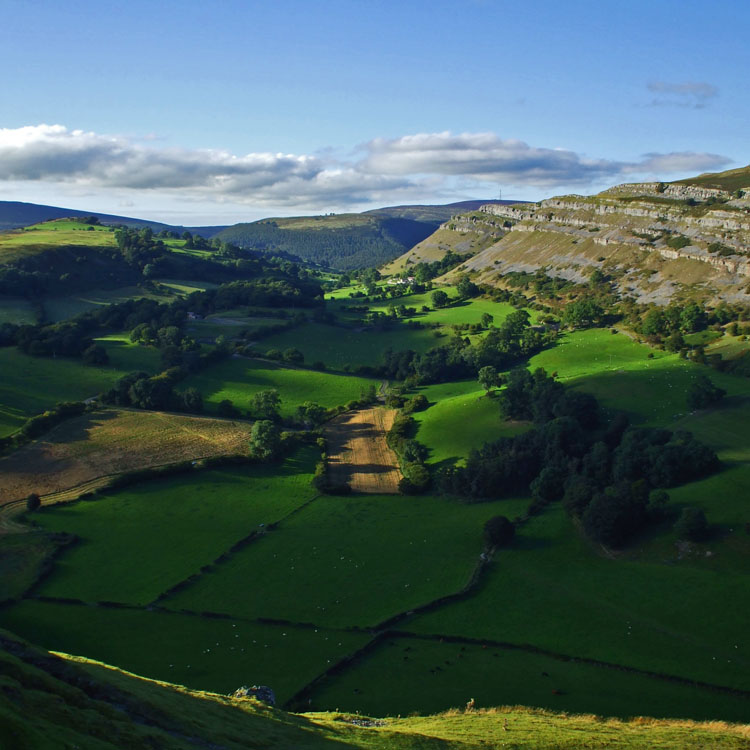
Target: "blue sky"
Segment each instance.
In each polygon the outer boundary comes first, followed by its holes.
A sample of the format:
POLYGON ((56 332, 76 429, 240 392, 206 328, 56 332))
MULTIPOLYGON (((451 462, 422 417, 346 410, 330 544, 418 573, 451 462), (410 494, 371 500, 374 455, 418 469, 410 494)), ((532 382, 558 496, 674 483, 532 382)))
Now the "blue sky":
POLYGON ((235 222, 267 216, 357 210, 383 205, 499 197, 534 199, 567 192, 591 193, 617 182, 659 178, 666 180, 748 164, 748 83, 750 7, 747 3, 656 0, 649 2, 506 2, 502 0, 368 2, 294 1, 68 2, 1 0, 0 61, 4 73, 0 112, 0 200, 26 200, 190 224, 235 222))

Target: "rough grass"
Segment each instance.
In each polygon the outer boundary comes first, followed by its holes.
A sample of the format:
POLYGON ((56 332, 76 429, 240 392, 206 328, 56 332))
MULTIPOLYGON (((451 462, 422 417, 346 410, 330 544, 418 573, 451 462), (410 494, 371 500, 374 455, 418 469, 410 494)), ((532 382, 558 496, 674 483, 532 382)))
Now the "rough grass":
MULTIPOLYGON (((704 723, 640 718, 630 721, 603 719, 594 715, 572 715, 514 707, 464 712, 453 710, 437 715, 386 719, 381 726, 357 726, 352 720, 367 717, 338 713, 294 715, 260 706, 255 701, 190 690, 184 686, 150 680, 92 660, 64 655, 51 656, 4 634, 3 644, 8 650, 0 650, 0 742, 20 750, 45 750, 65 745, 86 750, 108 750, 153 745, 173 749, 188 750, 200 745, 242 750, 250 745, 288 750, 336 750, 343 747, 379 750, 425 750, 428 746, 454 750, 494 747, 512 747, 526 750, 595 748, 685 750, 737 750, 747 747, 750 728, 716 721, 704 723), (86 684, 92 692, 86 694, 76 686, 86 684), (47 673, 38 668, 42 659, 46 659, 47 673)), ((243 666, 238 683, 246 683, 258 660, 243 666)), ((299 672, 308 666, 309 650, 300 652, 299 672)), ((96 639, 101 644, 112 645, 110 639, 96 639)), ((166 647, 172 647, 174 639, 166 638, 166 647)))
POLYGON ((329 478, 335 484, 348 484, 353 491, 365 493, 397 493, 400 476, 397 457, 387 445, 385 435, 393 424, 396 413, 393 409, 374 408, 345 413, 327 424, 325 432, 327 443, 327 458, 329 478))
POLYGON ((103 600, 144 605, 220 556, 240 540, 281 518, 314 496, 311 480, 314 452, 308 449, 279 467, 250 467, 205 471, 142 483, 96 500, 43 509, 34 515, 35 523, 49 531, 64 531, 79 536, 81 543, 67 550, 59 559, 52 574, 41 583, 37 593, 47 596, 74 598, 93 602, 103 600))
POLYGON ((471 598, 417 618, 407 626, 417 632, 468 636, 532 645, 570 656, 584 657, 750 691, 750 649, 745 637, 746 613, 750 608, 748 580, 745 570, 713 570, 697 561, 680 559, 679 549, 673 547, 669 558, 658 560, 640 560, 636 552, 607 557, 581 540, 560 508, 554 508, 524 524, 512 545, 499 553, 484 586, 471 598))
MULTIPOLYGON (((334 678, 324 681, 312 694, 312 707, 324 710, 337 709, 379 716, 443 711, 451 707, 464 707, 472 698, 477 708, 505 705, 522 705, 574 713, 586 712, 626 718, 641 715, 742 721, 747 719, 750 701, 746 698, 672 681, 655 679, 646 675, 603 667, 578 661, 559 660, 545 654, 478 643, 391 637, 334 678)), ((516 736, 517 724, 509 717, 508 738, 516 736)))
POLYGON ((515 515, 524 504, 508 501, 467 506, 439 497, 358 496, 354 497, 321 497, 259 541, 240 550, 228 561, 165 601, 169 608, 216 611, 247 618, 270 617, 334 627, 370 626, 435 598, 461 589, 468 581, 483 546, 482 529, 487 518, 499 513, 515 515), (244 583, 253 580, 252 588, 244 583))
POLYGON ((247 453, 251 426, 245 423, 155 412, 106 409, 65 421, 33 443, 0 460, 0 473, 4 477, 0 489, 0 503, 25 497, 32 492, 44 495, 75 487, 98 477, 207 456, 247 453))
POLYGON ((419 392, 426 396, 431 404, 426 410, 413 414, 419 425, 416 438, 430 449, 428 463, 454 462, 467 457, 470 451, 481 447, 484 443, 517 434, 528 428, 525 423, 507 421, 502 419, 497 401, 486 394, 475 380, 420 387, 419 392))
POLYGON ((300 369, 285 368, 272 362, 242 358, 234 358, 219 363, 191 376, 180 384, 183 388, 195 387, 202 393, 208 409, 215 410, 219 402, 225 399, 231 400, 236 407, 246 410, 250 408, 253 395, 261 390, 278 389, 282 401, 281 408, 283 415, 291 415, 299 405, 307 401, 313 401, 325 407, 332 407, 359 399, 363 390, 380 382, 371 379, 300 369))

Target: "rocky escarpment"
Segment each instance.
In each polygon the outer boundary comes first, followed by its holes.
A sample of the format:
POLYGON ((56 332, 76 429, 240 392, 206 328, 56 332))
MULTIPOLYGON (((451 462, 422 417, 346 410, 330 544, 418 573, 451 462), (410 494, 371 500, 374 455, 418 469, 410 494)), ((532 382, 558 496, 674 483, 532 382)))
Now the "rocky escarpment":
POLYGON ((441 260, 448 251, 469 256, 476 254, 500 240, 509 230, 511 222, 505 218, 500 218, 487 211, 475 211, 455 216, 443 224, 431 235, 403 255, 381 268, 381 272, 387 275, 400 273, 413 264, 441 260))
POLYGON ((616 186, 592 197, 573 195, 550 198, 537 203, 513 206, 485 205, 479 211, 503 221, 504 237, 470 259, 453 273, 473 272, 484 282, 497 283, 502 275, 511 271, 532 271, 544 266, 552 274, 583 281, 596 266, 607 272, 620 292, 647 301, 666 302, 675 295, 750 301, 745 291, 750 283, 750 189, 729 191, 717 188, 679 184, 641 183, 616 186))

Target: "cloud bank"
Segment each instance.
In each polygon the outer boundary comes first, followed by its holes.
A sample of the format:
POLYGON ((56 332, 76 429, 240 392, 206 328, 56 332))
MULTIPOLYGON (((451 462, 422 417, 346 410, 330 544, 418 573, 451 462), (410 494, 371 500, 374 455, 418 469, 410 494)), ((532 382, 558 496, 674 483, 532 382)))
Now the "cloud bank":
POLYGON ((361 145, 349 159, 282 153, 250 153, 239 156, 220 149, 178 149, 54 125, 41 124, 13 129, 0 129, 0 182, 67 186, 79 189, 102 189, 179 196, 184 199, 262 206, 306 207, 393 202, 422 194, 440 195, 459 180, 464 184, 490 183, 549 191, 557 187, 585 187, 641 175, 662 176, 718 169, 730 163, 730 158, 716 154, 691 152, 647 153, 636 163, 587 157, 570 150, 532 146, 517 139, 503 139, 493 133, 422 133, 391 139, 377 138, 361 145))

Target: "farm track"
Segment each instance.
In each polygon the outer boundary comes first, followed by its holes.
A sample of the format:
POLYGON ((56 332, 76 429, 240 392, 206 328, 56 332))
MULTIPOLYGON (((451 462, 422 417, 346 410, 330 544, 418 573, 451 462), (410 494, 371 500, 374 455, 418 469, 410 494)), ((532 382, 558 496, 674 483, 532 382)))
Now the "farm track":
POLYGON ((348 484, 354 492, 384 494, 397 494, 400 477, 396 456, 386 443, 386 433, 391 428, 396 414, 395 410, 378 407, 344 414, 330 422, 325 430, 328 443, 328 468, 331 481, 335 484, 348 484))

